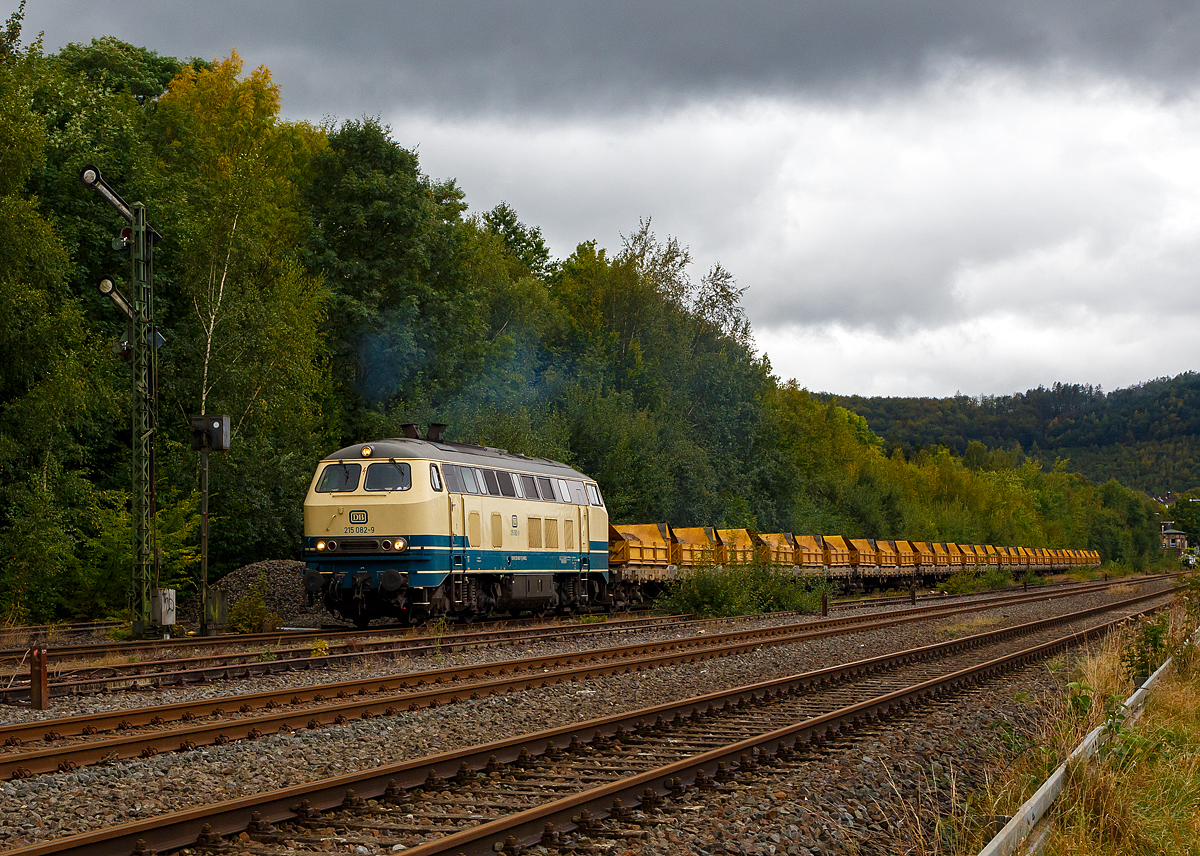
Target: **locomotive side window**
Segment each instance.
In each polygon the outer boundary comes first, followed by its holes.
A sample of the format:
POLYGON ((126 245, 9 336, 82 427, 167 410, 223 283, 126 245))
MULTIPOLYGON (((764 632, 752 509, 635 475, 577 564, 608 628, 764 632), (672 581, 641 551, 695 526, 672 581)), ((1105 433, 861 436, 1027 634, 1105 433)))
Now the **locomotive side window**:
POLYGON ((318 492, 327 493, 353 491, 357 489, 361 473, 361 465, 357 464, 336 463, 326 466, 315 489, 318 492))
POLYGON ((442 479, 439 471, 437 465, 430 463, 430 480, 432 488, 436 491, 440 492, 442 489, 442 479))
POLYGON ((459 467, 448 464, 443 464, 442 470, 448 492, 463 493, 467 492, 464 487, 461 472, 459 467))
POLYGON ((525 475, 518 476, 524 497, 535 500, 539 498, 537 486, 537 482, 533 476, 525 475))
POLYGON ((571 500, 569 487, 567 481, 562 479, 557 479, 558 491, 558 497, 560 502, 569 503, 571 500))
POLYGON ((465 491, 471 494, 477 494, 481 492, 478 486, 476 479, 475 470, 463 466, 459 471, 465 491))
POLYGON ((503 471, 496 471, 495 475, 497 477, 501 494, 506 497, 516 497, 516 489, 513 483, 513 478, 510 473, 503 471))
POLYGON ((593 484, 587 484, 586 487, 589 499, 592 505, 602 506, 602 502, 597 487, 593 484))
POLYGON ((370 464, 367 468, 365 489, 369 491, 407 491, 411 486, 411 472, 409 463, 390 461, 370 464))
POLYGON ((542 499, 548 501, 557 501, 551 480, 547 478, 537 477, 537 483, 542 499))
POLYGON ((569 482, 571 492, 571 497, 575 504, 582 505, 587 505, 588 501, 584 493, 584 489, 582 483, 574 481, 569 482))
POLYGON ((482 475, 487 488, 487 492, 492 495, 500 495, 501 491, 496 472, 491 470, 484 470, 482 475))

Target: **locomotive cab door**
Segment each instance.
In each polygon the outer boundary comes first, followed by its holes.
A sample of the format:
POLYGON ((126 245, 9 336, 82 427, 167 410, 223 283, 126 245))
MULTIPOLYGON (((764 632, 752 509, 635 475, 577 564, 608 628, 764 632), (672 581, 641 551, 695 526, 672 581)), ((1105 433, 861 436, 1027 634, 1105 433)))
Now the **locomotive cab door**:
POLYGON ((580 570, 581 576, 586 576, 590 565, 590 543, 589 510, 588 506, 578 506, 579 510, 580 562, 580 570))
POLYGON ((468 589, 466 583, 467 557, 467 514, 463 495, 448 493, 449 511, 450 559, 450 597, 456 607, 463 607, 468 589))

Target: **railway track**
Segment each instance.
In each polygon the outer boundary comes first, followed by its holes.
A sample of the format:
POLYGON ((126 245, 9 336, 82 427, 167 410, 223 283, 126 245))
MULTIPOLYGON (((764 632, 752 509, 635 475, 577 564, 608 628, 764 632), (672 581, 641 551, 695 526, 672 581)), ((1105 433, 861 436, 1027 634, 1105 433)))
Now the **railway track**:
MULTIPOLYGON (((720 619, 691 619, 687 616, 653 616, 592 623, 511 626, 507 621, 476 630, 430 635, 396 637, 397 628, 368 631, 367 639, 348 630, 342 642, 326 643, 321 654, 310 645, 278 644, 283 640, 296 641, 295 635, 265 634, 250 637, 248 644, 244 637, 228 637, 222 648, 234 644, 247 649, 187 657, 161 657, 95 666, 71 663, 74 657, 103 654, 111 659, 131 652, 157 654, 174 651, 176 646, 148 646, 146 642, 129 643, 120 649, 99 651, 93 646, 71 646, 48 649, 53 670, 48 689, 51 697, 129 689, 205 683, 217 680, 246 679, 265 675, 330 668, 368 656, 392 659, 427 656, 445 651, 558 638, 578 637, 670 627, 684 630, 714 623, 720 619), (252 643, 264 640, 274 643, 260 648, 252 643)), ((13 704, 29 699, 29 676, 14 671, 0 675, 0 700, 13 704)), ((1109 583, 1089 583, 1036 589, 1037 594, 1056 595, 1086 593, 1109 583)), ((181 647, 196 644, 211 649, 222 645, 216 638, 176 640, 181 647)), ((895 605, 907 599, 888 598, 873 602, 857 601, 844 607, 861 609, 874 603, 895 605)), ((1000 602, 1015 595, 989 593, 970 602, 1000 602)), ((946 602, 945 596, 928 597, 922 602, 946 602)), ((1149 577, 1136 582, 1154 582, 1162 577, 1149 577)))
MULTIPOLYGON (((352 719, 367 719, 569 681, 582 681, 602 675, 646 670, 697 660, 736 655, 765 646, 780 646, 853 632, 861 632, 1006 606, 1065 597, 1039 593, 990 600, 985 604, 949 605, 829 619, 808 623, 740 630, 716 634, 448 668, 311 686, 0 727, 0 779, 27 777, 47 772, 69 771, 84 765, 226 743, 234 739, 256 739, 270 733, 342 724, 352 719)), ((1046 619, 1038 626, 1053 626, 1115 608, 1107 605, 1062 617, 1046 619)), ((1169 592, 1157 591, 1119 602, 1127 606, 1168 596, 1169 592)))
MULTIPOLYGON (((51 697, 123 689, 204 683, 220 679, 245 678, 287 672, 323 669, 366 656, 397 658, 425 656, 445 650, 487 647, 543 640, 633 632, 708 623, 715 620, 689 620, 689 616, 650 616, 597 623, 508 626, 443 634, 398 636, 394 628, 391 634, 377 633, 367 639, 351 638, 323 646, 328 654, 315 654, 312 645, 265 647, 180 658, 168 657, 98 666, 72 665, 69 660, 79 650, 48 649, 57 677, 48 685, 51 697)), ((0 699, 10 703, 29 699, 28 675, 8 672, 6 684, 0 688, 0 699)), ((225 637, 225 645, 241 645, 239 637, 225 637)), ((277 643, 286 637, 276 634, 270 638, 277 643)), ((99 654, 93 649, 85 649, 84 653, 99 654)))
POLYGON ((362 853, 404 852, 410 856, 519 852, 518 846, 534 843, 585 853, 589 835, 609 840, 636 837, 665 805, 703 804, 706 792, 759 775, 765 768, 786 765, 809 746, 836 734, 892 716, 1105 633, 1115 624, 1153 608, 1144 601, 1169 597, 1170 591, 1152 596, 1062 616, 610 716, 157 817, 9 851, 15 855, 129 853, 186 849, 261 854, 289 854, 317 849, 349 849, 362 853), (1119 615, 1098 621, 1098 614, 1115 611, 1119 615))
MULTIPOLYGON (((266 653, 269 646, 313 640, 329 641, 331 649, 346 642, 407 634, 433 637, 428 628, 389 625, 362 629, 339 627, 307 628, 285 628, 267 633, 229 634, 211 637, 178 636, 167 639, 112 641, 66 644, 52 640, 47 644, 50 662, 63 662, 94 657, 123 658, 175 650, 186 651, 212 650, 234 646, 260 649, 257 653, 266 653)), ((508 619, 478 623, 463 629, 438 634, 444 639, 481 632, 509 632, 546 625, 546 619, 508 619)), ((0 628, 0 642, 6 634, 27 635, 35 639, 45 631, 61 632, 58 628, 71 628, 71 632, 81 632, 85 629, 98 630, 120 626, 120 622, 84 622, 70 625, 46 625, 0 628)), ((830 601, 830 609, 836 611, 911 602, 911 595, 830 601)), ((23 665, 28 655, 28 643, 18 646, 0 647, 0 675, 6 675, 3 669, 23 665)), ((686 616, 619 618, 608 616, 601 624, 610 628, 672 618, 681 619, 686 616)), ((1038 586, 1035 590, 1044 591, 1085 587, 1095 584, 1070 582, 1038 586)), ((939 594, 917 595, 917 603, 944 601, 952 595, 939 594)), ((1130 583, 1140 583, 1172 576, 1162 575, 1123 580, 1130 583)), ((550 619, 552 627, 570 626, 582 621, 550 619)), ((983 596, 1004 595, 1024 588, 1017 586, 1010 589, 982 593, 983 596)))
MULTIPOLYGON (((285 639, 289 642, 323 640, 338 644, 335 640, 360 640, 383 637, 431 635, 429 628, 390 625, 365 629, 343 628, 285 628, 265 633, 242 633, 205 637, 180 636, 164 639, 148 639, 125 641, 109 641, 71 645, 47 645, 51 662, 108 656, 118 658, 172 651, 211 650, 231 647, 261 647, 281 644, 285 639)), ((443 637, 474 633, 511 631, 543 626, 560 627, 569 625, 558 619, 531 619, 507 619, 470 625, 471 629, 437 634, 443 637)), ((28 647, 0 648, 0 667, 9 666, 22 662, 28 653, 28 647)), ((664 616, 652 616, 647 618, 611 618, 602 623, 613 626, 644 621, 662 620, 664 616)))

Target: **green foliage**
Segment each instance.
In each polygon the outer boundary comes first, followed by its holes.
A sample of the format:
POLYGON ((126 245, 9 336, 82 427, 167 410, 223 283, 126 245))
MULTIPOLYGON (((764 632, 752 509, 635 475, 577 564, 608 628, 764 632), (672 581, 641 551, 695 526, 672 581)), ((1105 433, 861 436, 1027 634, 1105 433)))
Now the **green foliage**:
POLYGON ((267 608, 265 602, 265 594, 268 584, 267 574, 263 572, 251 586, 248 592, 230 608, 228 619, 230 627, 238 632, 251 633, 269 632, 278 629, 280 622, 279 616, 267 608))
POLYGON ((86 46, 76 43, 67 44, 49 61, 60 66, 69 73, 83 76, 89 83, 98 88, 128 93, 138 99, 156 98, 164 92, 168 83, 183 69, 183 63, 173 57, 161 57, 154 51, 133 46, 110 36, 94 39, 86 46))
POLYGON ((1181 576, 1179 582, 1185 586, 1181 599, 1192 626, 1196 626, 1200 621, 1200 573, 1194 570, 1181 576))
POLYGON ((1081 681, 1073 681, 1068 683, 1068 702, 1070 711, 1080 720, 1086 720, 1092 706, 1094 689, 1086 683, 1081 681))
POLYGON ((939 585, 940 589, 950 594, 965 594, 994 589, 1005 588, 1013 585, 1013 580, 1010 572, 1004 567, 989 566, 979 571, 963 572, 953 575, 939 585))
POLYGON ((824 589, 823 584, 798 577, 789 569, 768 565, 731 565, 698 567, 680 579, 670 583, 665 591, 656 601, 656 607, 669 612, 707 617, 719 617, 780 611, 815 612, 820 609, 820 595, 824 589))
POLYGON ((1163 614, 1154 619, 1139 619, 1135 625, 1132 640, 1121 655, 1121 662, 1127 677, 1132 678, 1150 676, 1165 660, 1168 653, 1167 635, 1169 631, 1169 615, 1163 614))
POLYGON ((1105 723, 1107 738, 1099 747, 1099 758, 1120 772, 1127 772, 1140 765, 1150 763, 1164 755, 1169 755, 1175 747, 1176 737, 1170 730, 1161 727, 1145 732, 1132 728, 1128 722, 1129 710, 1118 700, 1113 698, 1110 702, 1105 723))
POLYGON ((946 399, 854 396, 837 399, 839 403, 866 417, 876 431, 886 437, 890 447, 903 450, 907 457, 919 450, 941 445, 959 451, 972 469, 995 467, 998 456, 1024 458, 1021 449, 1050 468, 1060 459, 1098 483, 1114 478, 1131 487, 1160 495, 1200 485, 1200 374, 1188 372, 1171 378, 1162 378, 1106 394, 1096 386, 1058 383, 1007 396, 957 396, 946 399))

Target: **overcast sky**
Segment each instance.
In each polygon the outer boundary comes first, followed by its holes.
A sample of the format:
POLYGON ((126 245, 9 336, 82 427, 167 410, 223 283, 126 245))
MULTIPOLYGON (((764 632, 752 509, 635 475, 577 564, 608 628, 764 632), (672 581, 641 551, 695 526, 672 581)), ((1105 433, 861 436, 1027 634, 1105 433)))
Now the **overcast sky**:
MULTIPOLYGON (((1200 303, 1200 4, 1149 0, 881 2, 443 2, 28 0, 25 40, 44 30, 46 50, 108 34, 176 57, 225 57, 235 47, 250 67, 265 63, 282 89, 284 116, 312 121, 380 116, 432 177, 458 179, 474 212, 507 200, 526 222, 540 227, 559 258, 590 238, 613 250, 648 216, 659 236, 673 235, 692 250, 697 278, 718 260, 748 289, 744 300, 758 343, 779 375, 816 391, 885 395, 1002 394, 1056 381, 1094 383, 1110 389, 1193 368, 1200 303)), ((0 0, 6 18, 17 0, 0 0)))

